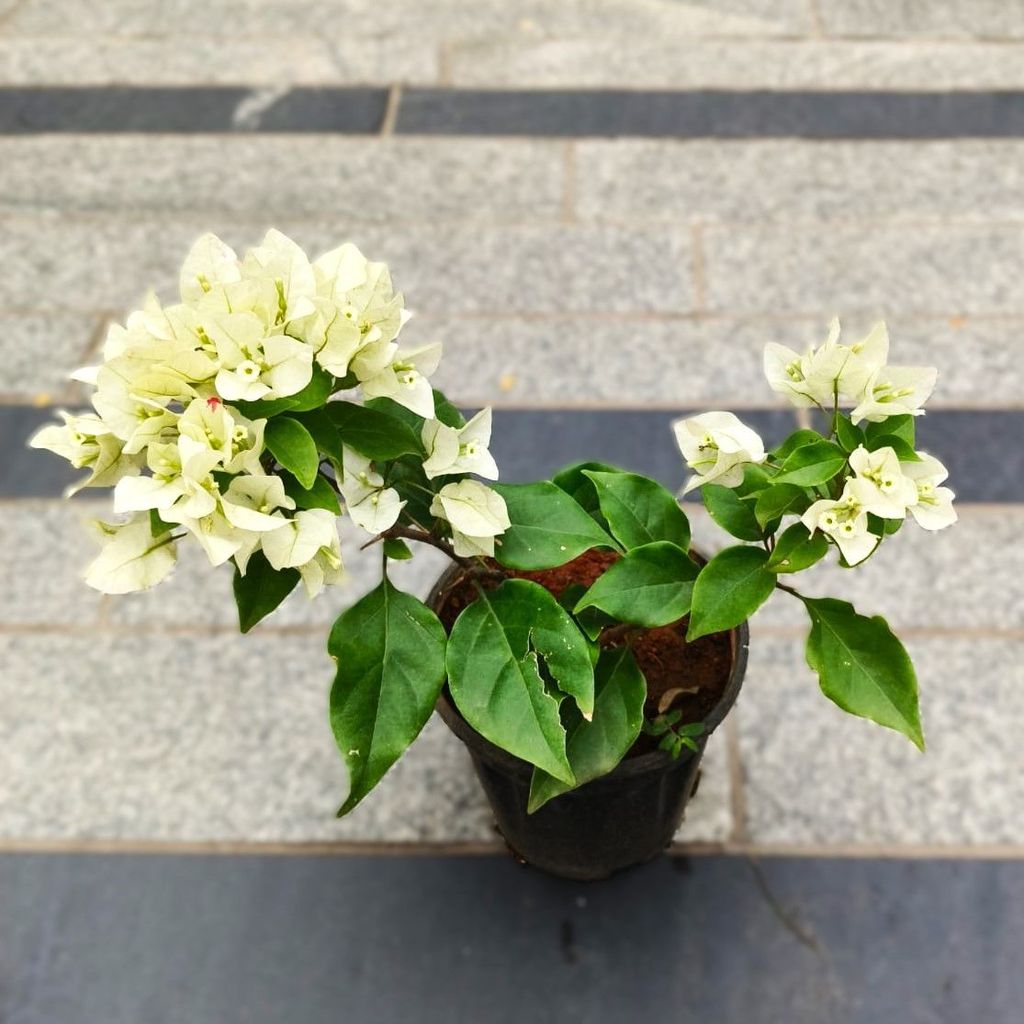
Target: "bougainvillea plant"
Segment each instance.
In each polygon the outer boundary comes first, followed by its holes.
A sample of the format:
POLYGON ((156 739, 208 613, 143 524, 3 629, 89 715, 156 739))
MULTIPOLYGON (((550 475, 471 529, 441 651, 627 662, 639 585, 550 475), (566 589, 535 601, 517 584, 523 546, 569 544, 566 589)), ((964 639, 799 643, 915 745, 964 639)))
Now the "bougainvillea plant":
POLYGON ((107 594, 122 594, 155 586, 172 573, 179 543, 198 543, 213 566, 231 565, 241 630, 249 631, 302 583, 310 598, 346 578, 336 521, 347 514, 382 554, 380 585, 337 617, 327 643, 337 667, 331 695, 330 720, 350 781, 340 814, 356 806, 419 734, 446 682, 458 711, 484 738, 535 766, 530 809, 613 769, 645 729, 676 755, 700 734, 700 723, 680 723, 672 710, 644 722, 645 682, 628 642, 643 631, 685 619, 688 640, 737 627, 778 589, 801 600, 811 620, 806 655, 825 694, 845 710, 898 730, 923 747, 915 674, 905 650, 882 618, 862 616, 843 600, 804 597, 791 585, 795 574, 829 557, 848 567, 862 564, 910 517, 930 531, 956 520, 942 464, 914 448, 914 420, 935 384, 934 369, 888 366, 888 337, 883 324, 852 346, 840 344, 837 322, 824 345, 801 354, 773 344, 764 353, 768 383, 798 406, 820 411, 824 430, 799 429, 772 451, 730 412, 712 412, 675 423, 676 440, 712 518, 737 541, 702 565, 690 557, 690 524, 675 496, 652 479, 597 462, 572 465, 545 482, 493 485, 499 474, 489 451, 491 411, 467 419, 428 383, 442 346, 399 347, 398 336, 409 316, 384 264, 369 261, 349 243, 311 262, 295 242, 273 230, 241 258, 212 234, 198 240, 180 270, 180 302, 163 306, 154 296, 107 335, 101 364, 73 375, 93 387, 92 411, 44 428, 31 440, 89 473, 76 487, 111 487, 117 521, 95 524, 102 550, 85 572, 86 583, 107 594), (447 633, 434 610, 389 582, 388 561, 412 557, 409 540, 440 548, 457 564, 457 581, 483 584, 447 633), (594 547, 615 553, 613 564, 588 588, 570 588, 559 602, 544 587, 511 573, 561 566, 594 547))

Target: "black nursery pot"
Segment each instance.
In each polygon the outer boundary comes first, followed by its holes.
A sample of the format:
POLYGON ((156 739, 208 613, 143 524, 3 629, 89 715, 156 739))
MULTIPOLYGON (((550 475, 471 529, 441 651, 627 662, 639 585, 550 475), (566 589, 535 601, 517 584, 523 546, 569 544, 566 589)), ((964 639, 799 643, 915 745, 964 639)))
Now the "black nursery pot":
MULTIPOLYGON (((724 719, 739 694, 746 668, 749 634, 746 622, 731 631, 733 659, 729 679, 720 699, 707 717, 697 753, 685 749, 676 761, 661 750, 626 759, 609 774, 551 800, 530 816, 526 813, 533 766, 491 743, 469 726, 452 703, 446 686, 436 706, 445 723, 468 748, 477 774, 493 810, 498 828, 515 856, 552 875, 579 880, 600 880, 619 870, 651 860, 664 851, 681 825, 687 803, 695 790, 707 738, 724 719)), ((450 575, 446 573, 434 588, 429 603, 437 610, 439 597, 450 575)))

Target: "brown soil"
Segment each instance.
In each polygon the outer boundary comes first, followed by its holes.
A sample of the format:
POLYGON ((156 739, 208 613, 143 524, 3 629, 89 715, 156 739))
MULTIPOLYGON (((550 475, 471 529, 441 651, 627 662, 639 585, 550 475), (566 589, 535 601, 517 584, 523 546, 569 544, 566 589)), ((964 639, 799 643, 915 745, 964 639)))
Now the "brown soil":
MULTIPOLYGON (((634 634, 629 642, 647 682, 648 695, 644 715, 649 718, 668 708, 660 707, 662 699, 669 691, 679 689, 692 692, 677 693, 671 699, 670 708, 682 711, 681 724, 704 720, 719 700, 727 684, 733 661, 731 638, 728 633, 713 634, 689 643, 685 640, 688 619, 684 618, 672 624, 634 634)), ((619 557, 611 552, 592 550, 563 566, 548 570, 529 572, 509 571, 508 575, 535 581, 559 598, 567 587, 577 583, 588 587, 619 557)), ((464 581, 445 596, 439 617, 449 631, 459 613, 477 597, 474 583, 464 581)), ((656 749, 657 740, 642 733, 628 756, 634 756, 656 749)), ((477 580, 487 590, 499 585, 499 579, 477 580)), ((621 646, 622 639, 608 645, 621 646)))

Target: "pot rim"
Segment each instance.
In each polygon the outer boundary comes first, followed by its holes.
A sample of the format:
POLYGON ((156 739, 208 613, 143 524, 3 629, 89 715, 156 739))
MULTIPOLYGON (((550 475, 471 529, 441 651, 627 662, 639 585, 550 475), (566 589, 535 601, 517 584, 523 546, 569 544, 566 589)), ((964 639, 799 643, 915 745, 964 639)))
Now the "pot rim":
MULTIPOLYGON (((533 765, 497 746, 469 725, 451 700, 446 682, 434 708, 457 737, 477 754, 508 771, 525 776, 533 774, 533 765)), ((748 659, 749 637, 749 622, 745 621, 729 631, 733 657, 729 678, 719 700, 704 720, 705 730, 697 742, 702 754, 707 739, 723 721, 738 697, 744 678, 748 659)), ((681 765, 694 756, 694 751, 687 750, 675 760, 666 752, 657 750, 621 761, 612 771, 586 784, 590 787, 609 781, 664 771, 672 766, 681 765)), ((437 614, 439 601, 445 586, 460 569, 453 564, 437 579, 425 603, 437 614)), ((702 563, 707 561, 700 554, 691 550, 691 556, 702 563)))

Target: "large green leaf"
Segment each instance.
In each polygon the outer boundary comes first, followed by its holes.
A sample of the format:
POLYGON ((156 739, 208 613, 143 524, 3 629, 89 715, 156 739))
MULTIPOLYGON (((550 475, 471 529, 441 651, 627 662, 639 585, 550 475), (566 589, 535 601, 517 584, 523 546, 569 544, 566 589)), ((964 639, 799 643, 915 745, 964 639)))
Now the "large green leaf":
POLYGON ((264 437, 267 448, 282 467, 292 473, 302 487, 308 489, 313 486, 317 476, 320 460, 316 444, 309 432, 302 424, 289 416, 283 415, 268 421, 264 437))
POLYGON ((812 535, 803 523, 795 522, 778 537, 766 567, 774 573, 793 573, 809 567, 824 557, 829 550, 829 543, 822 531, 817 531, 812 535))
POLYGON ((902 438, 896 435, 887 435, 883 434, 871 438, 864 446, 870 451, 876 451, 887 447, 892 449, 900 462, 921 462, 921 456, 914 450, 913 446, 909 444, 902 438))
POLYGON ((233 590, 238 611, 240 632, 246 633, 265 617, 277 608, 298 584, 300 577, 298 570, 290 568, 275 571, 261 551, 256 551, 249 559, 244 577, 236 567, 233 583, 233 590))
POLYGON ((600 510, 600 504, 595 483, 585 474, 589 471, 612 473, 622 472, 616 467, 596 461, 585 461, 571 464, 558 471, 552 478, 553 483, 568 494, 590 514, 605 529, 607 525, 600 510))
POLYGON ((565 754, 565 731, 558 712, 564 695, 571 694, 584 717, 592 716, 594 704, 594 679, 586 641, 568 614, 545 588, 526 580, 506 580, 495 591, 483 592, 460 614, 451 632, 446 658, 451 696, 466 721, 489 741, 572 785, 574 779, 565 754), (541 658, 545 672, 557 690, 547 685, 541 673, 541 658))
POLYGON ((612 534, 627 550, 658 541, 668 541, 685 550, 689 548, 690 530, 688 519, 673 495, 656 481, 634 473, 584 470, 583 475, 592 481, 596 489, 600 510, 612 534))
POLYGON ((289 413, 290 417, 298 421, 307 429, 321 453, 337 461, 341 460, 341 449, 340 438, 336 427, 329 413, 325 407, 304 412, 289 413))
POLYGON ((446 636, 438 617, 417 599, 396 589, 387 579, 345 612, 333 623, 327 648, 338 664, 330 699, 330 721, 338 748, 348 768, 350 789, 338 815, 342 816, 355 807, 405 751, 429 718, 444 682, 446 636))
POLYGON ((298 509, 322 508, 332 512, 336 515, 341 515, 341 510, 339 500, 335 491, 327 480, 322 476, 318 474, 310 488, 304 488, 292 474, 282 471, 281 476, 286 494, 294 500, 298 509))
POLYGON ((838 442, 846 452, 850 453, 865 442, 864 432, 858 427, 854 425, 848 416, 841 414, 836 418, 836 434, 838 442))
POLYGON ((545 481, 531 484, 492 485, 506 502, 511 526, 501 537, 495 556, 500 563, 511 568, 523 570, 537 570, 562 565, 594 547, 616 548, 615 542, 571 497, 553 483, 545 481))
POLYGON ((808 664, 818 675, 822 691, 843 710, 903 733, 920 749, 925 749, 919 713, 917 680, 909 655, 883 618, 859 615, 849 602, 828 598, 816 599, 804 598, 812 623, 806 651, 808 664))
POLYGON ((596 607, 622 622, 653 628, 677 621, 689 612, 694 584, 700 569, 681 548, 668 542, 661 541, 634 548, 609 567, 581 597, 574 610, 577 614, 588 608, 596 607))
POLYGON ((759 493, 754 504, 754 515, 758 524, 768 532, 773 532, 767 528, 772 524, 776 524, 786 514, 801 513, 809 507, 811 501, 804 489, 793 484, 776 484, 767 488, 759 493))
MULTIPOLYGON (((643 710, 646 697, 646 683, 630 649, 624 648, 602 651, 595 670, 595 707, 593 720, 588 722, 574 709, 567 713, 567 757, 578 786, 604 775, 616 767, 638 738, 643 721, 643 710)), ((532 778, 527 813, 533 813, 550 800, 572 788, 568 784, 536 767, 532 778)))
POLYGON ((754 501, 745 501, 736 490, 715 484, 707 484, 702 487, 702 497, 706 508, 714 521, 733 536, 741 540, 758 541, 762 539, 763 533, 755 513, 754 501))
POLYGON ((694 586, 687 640, 693 640, 701 636, 734 628, 747 619, 771 595, 776 583, 775 575, 766 568, 768 553, 760 548, 740 545, 728 548, 720 552, 703 567, 694 586))
POLYGON ((914 415, 903 414, 889 417, 881 421, 865 423, 863 430, 867 445, 869 449, 875 440, 884 436, 894 436, 899 438, 912 448, 915 444, 916 424, 914 415))
POLYGON ((797 449, 822 440, 822 436, 817 432, 808 428, 802 428, 793 432, 779 445, 772 451, 772 455, 779 461, 783 461, 797 449))
POLYGON ((376 407, 372 408, 347 401, 339 401, 328 404, 327 410, 337 430, 343 444, 366 457, 375 460, 390 460, 408 454, 422 454, 423 450, 419 435, 403 420, 382 411, 376 407))
POLYGON ((794 450, 786 459, 779 474, 775 479, 775 484, 788 483, 803 487, 813 486, 824 483, 836 476, 846 465, 847 455, 839 445, 825 440, 818 440, 794 450))

